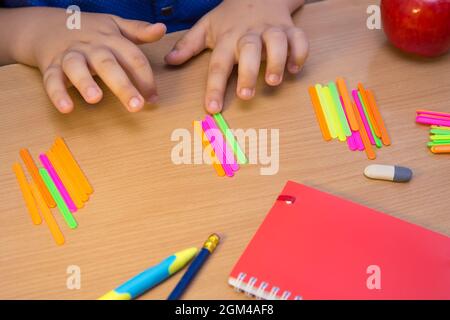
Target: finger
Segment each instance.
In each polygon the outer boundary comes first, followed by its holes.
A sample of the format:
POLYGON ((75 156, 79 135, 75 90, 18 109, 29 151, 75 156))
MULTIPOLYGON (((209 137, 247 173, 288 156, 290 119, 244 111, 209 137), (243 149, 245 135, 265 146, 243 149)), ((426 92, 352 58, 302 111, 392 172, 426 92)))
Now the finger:
POLYGON ((62 61, 62 68, 65 74, 71 82, 80 93, 83 97, 85 101, 92 104, 100 101, 102 97, 102 91, 94 80, 87 65, 87 62, 83 54, 75 51, 71 51, 65 55, 62 61))
POLYGON ((266 76, 265 76, 267 84, 274 86, 280 84, 283 78, 283 76, 287 58, 287 53, 288 47, 286 34, 283 30, 276 28, 269 28, 262 34, 263 38, 266 48, 267 59, 266 76))
POLYGON ((112 47, 113 52, 120 64, 126 71, 141 94, 148 103, 155 103, 158 98, 155 80, 151 66, 147 58, 139 48, 131 42, 125 39, 122 41, 115 43, 112 47))
POLYGON ((137 44, 139 44, 158 41, 163 37, 167 30, 165 25, 161 23, 151 24, 147 22, 135 20, 124 19, 116 16, 111 16, 119 28, 122 34, 131 41, 137 44))
POLYGON ((213 114, 221 111, 223 107, 223 101, 227 83, 229 77, 234 65, 234 50, 231 43, 226 43, 222 42, 216 47, 212 53, 209 66, 207 85, 205 101, 205 105, 208 112, 213 114))
POLYGON ((111 51, 107 50, 97 50, 88 55, 88 61, 91 67, 104 82, 119 99, 126 108, 131 112, 139 111, 144 106, 144 99, 132 83, 125 72, 119 64, 111 51))
POLYGON ((206 20, 201 20, 190 29, 190 30, 186 32, 180 40, 178 40, 174 47, 169 54, 166 55, 165 59, 168 64, 175 65, 179 65, 185 62, 194 56, 198 55, 201 52, 206 48, 206 20))
POLYGON ((238 77, 237 90, 237 95, 241 98, 246 100, 252 98, 255 93, 255 89, 260 67, 261 59, 262 42, 260 36, 256 34, 247 34, 240 39, 238 44, 239 52, 238 77))
POLYGON ((52 64, 43 72, 43 81, 45 89, 50 99, 56 108, 62 113, 70 113, 73 109, 73 102, 67 92, 65 84, 64 74, 60 65, 52 64))
POLYGON ((302 68, 307 58, 309 50, 309 46, 307 38, 305 34, 301 28, 293 27, 289 29, 288 28, 287 33, 288 41, 290 49, 290 54, 288 60, 288 68, 289 72, 294 73, 298 73, 302 68))

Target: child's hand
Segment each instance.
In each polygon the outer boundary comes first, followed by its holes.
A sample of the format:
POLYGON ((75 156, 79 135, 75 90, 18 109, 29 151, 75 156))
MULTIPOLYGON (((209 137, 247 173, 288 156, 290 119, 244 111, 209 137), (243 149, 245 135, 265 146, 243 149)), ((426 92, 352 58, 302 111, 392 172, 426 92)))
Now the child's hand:
POLYGON ((73 103, 65 87, 73 84, 87 103, 96 103, 102 99, 102 91, 95 81, 93 75, 99 76, 130 112, 139 111, 144 105, 145 101, 152 102, 157 98, 155 83, 150 65, 145 56, 136 44, 158 41, 165 33, 166 29, 163 24, 151 24, 144 22, 123 19, 112 15, 89 13, 81 13, 81 30, 69 30, 66 26, 67 15, 64 10, 45 8, 29 8, 25 9, 14 10, 16 14, 20 10, 28 10, 28 19, 33 21, 32 26, 25 27, 18 38, 21 42, 15 50, 18 62, 38 66, 42 73, 46 92, 57 109, 65 114, 73 109, 73 103))
POLYGON ((206 48, 213 49, 209 67, 205 105, 208 112, 213 113, 220 112, 223 106, 223 100, 227 82, 234 65, 238 62, 238 72, 237 95, 243 99, 251 99, 255 93, 255 87, 260 66, 261 60, 265 56, 267 63, 265 78, 268 85, 275 86, 282 82, 285 66, 292 73, 298 73, 304 64, 308 51, 308 42, 302 30, 294 26, 291 13, 303 4, 304 0, 224 0, 224 2, 202 18, 197 24, 178 41, 174 48, 166 57, 166 62, 175 65, 181 64, 198 54, 206 48))

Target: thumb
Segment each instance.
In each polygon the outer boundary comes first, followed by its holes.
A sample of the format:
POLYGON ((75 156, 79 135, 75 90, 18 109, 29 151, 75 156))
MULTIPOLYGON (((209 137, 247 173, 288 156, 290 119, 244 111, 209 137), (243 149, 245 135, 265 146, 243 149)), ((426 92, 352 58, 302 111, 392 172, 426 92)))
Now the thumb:
POLYGON ((201 52, 206 48, 206 22, 201 20, 196 24, 188 31, 183 36, 180 40, 178 40, 173 49, 165 56, 165 60, 167 64, 174 65, 179 65, 184 63, 194 56, 198 55, 201 52))
POLYGON ((143 21, 124 19, 113 15, 113 19, 119 28, 122 34, 128 39, 136 44, 140 44, 145 43, 158 41, 163 37, 166 32, 166 26, 161 23, 151 24, 143 21))

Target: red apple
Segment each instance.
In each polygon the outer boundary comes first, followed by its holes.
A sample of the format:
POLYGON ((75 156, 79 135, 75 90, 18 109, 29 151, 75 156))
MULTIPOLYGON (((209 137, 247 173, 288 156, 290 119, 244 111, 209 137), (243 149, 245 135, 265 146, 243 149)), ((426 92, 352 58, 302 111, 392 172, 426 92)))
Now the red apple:
POLYGON ((404 51, 428 57, 433 57, 441 55, 449 51, 450 47, 450 0, 381 0, 381 12, 384 31, 388 38, 395 46, 404 51))

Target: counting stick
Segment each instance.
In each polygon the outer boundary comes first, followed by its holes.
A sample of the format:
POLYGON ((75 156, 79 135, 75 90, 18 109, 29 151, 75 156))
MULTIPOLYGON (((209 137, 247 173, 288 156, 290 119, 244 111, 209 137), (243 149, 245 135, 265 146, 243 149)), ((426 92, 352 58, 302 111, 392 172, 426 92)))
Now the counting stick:
POLYGON ((382 143, 379 137, 375 134, 374 127, 369 117, 369 111, 367 107, 363 101, 360 93, 358 91, 358 96, 362 106, 365 116, 367 120, 373 137, 377 148, 381 148, 382 147, 382 143))
POLYGON ((342 125, 339 119, 337 108, 334 103, 332 98, 330 89, 329 88, 325 86, 322 90, 323 95, 325 99, 325 103, 330 111, 331 116, 334 128, 335 128, 337 135, 338 139, 341 141, 346 141, 346 136, 343 129, 342 125))
POLYGON ((70 228, 73 229, 77 227, 77 223, 74 218, 58 191, 57 188, 50 177, 49 174, 45 168, 40 168, 39 172, 46 185, 55 201, 57 206, 65 221, 70 228))
POLYGON ((385 126, 385 124, 378 107, 372 91, 368 89, 366 92, 369 104, 368 107, 372 112, 374 116, 375 120, 375 121, 379 127, 381 135, 381 139, 384 145, 389 146, 391 143, 391 141, 385 126))
POLYGON ((326 121, 319 99, 316 89, 312 86, 308 88, 312 103, 312 104, 314 108, 317 120, 323 137, 325 141, 330 141, 331 139, 330 133, 327 125, 326 121))
POLYGON ((339 120, 344 133, 347 137, 351 137, 351 132, 350 127, 348 123, 347 118, 345 114, 343 105, 340 98, 337 88, 334 82, 330 82, 328 86, 335 106, 337 111, 339 120))
POLYGON ((57 148, 58 154, 61 154, 63 159, 67 164, 68 169, 71 171, 79 182, 85 193, 89 195, 93 193, 93 189, 89 182, 76 161, 73 156, 69 149, 62 138, 58 137, 56 140, 56 144, 55 147, 57 148))
POLYGON ((222 135, 213 118, 209 115, 208 114, 205 118, 206 123, 207 122, 210 129, 213 129, 212 133, 213 133, 214 140, 218 143, 221 149, 224 152, 227 163, 229 163, 233 171, 238 171, 239 167, 238 163, 237 163, 233 153, 224 139, 222 135))
POLYGON ((80 190, 75 184, 69 174, 66 173, 59 159, 51 149, 46 154, 56 171, 62 182, 66 188, 71 198, 78 209, 84 207, 83 198, 85 198, 84 202, 88 199, 87 195, 80 190))
POLYGON ((209 125, 206 120, 202 120, 201 123, 203 131, 208 139, 211 145, 212 146, 216 156, 219 160, 220 161, 226 175, 230 177, 234 177, 234 171, 231 167, 229 163, 227 163, 225 154, 224 153, 220 146, 215 139, 215 137, 211 134, 209 125))
POLYGON ((30 185, 32 193, 40 210, 45 221, 52 235, 54 240, 57 245, 61 245, 65 243, 64 237, 50 210, 46 205, 45 202, 36 185, 33 181, 30 185))
MULTIPOLYGON (((373 129, 374 132, 377 137, 381 137, 381 133, 373 115, 371 110, 369 108, 368 113, 368 119, 372 125, 373 129)), ((367 96, 366 91, 363 86, 362 83, 358 83, 358 89, 362 99, 361 98, 362 103, 366 106, 369 106, 369 104, 367 96)))
POLYGON ((416 111, 417 115, 423 115, 434 116, 438 116, 446 118, 450 118, 450 114, 448 113, 438 112, 426 110, 418 110, 416 111))
POLYGON ((432 146, 431 149, 432 152, 438 154, 450 153, 450 145, 440 145, 438 146, 432 146))
POLYGON ((218 176, 222 177, 225 176, 225 172, 216 155, 213 148, 206 137, 201 127, 201 125, 199 121, 195 121, 193 122, 194 130, 198 136, 201 138, 202 144, 205 150, 211 150, 208 153, 211 159, 212 163, 212 164, 218 175, 218 176))
POLYGON ((354 113, 358 122, 360 136, 365 148, 366 156, 367 154, 368 159, 373 160, 377 157, 373 149, 364 125, 363 123, 362 116, 358 111, 358 109, 355 103, 352 104, 354 111, 354 113))
POLYGON ((20 151, 20 155, 32 178, 34 182, 35 182, 44 198, 46 203, 49 208, 54 208, 56 205, 54 200, 51 196, 44 183, 40 175, 39 174, 38 169, 35 163, 28 150, 26 149, 21 149, 20 151))
POLYGON ((344 79, 342 78, 337 78, 337 85, 339 90, 340 96, 341 96, 343 100, 343 104, 345 108, 350 126, 353 131, 358 131, 359 129, 358 123, 353 109, 351 99, 344 79))
POLYGON ((331 111, 328 106, 325 100, 322 87, 320 84, 316 84, 315 88, 316 90, 317 95, 319 99, 320 104, 322 108, 327 125, 328 128, 330 133, 331 138, 337 138, 337 131, 334 125, 331 113, 331 111))
POLYGON ((229 144, 232 148, 235 155, 239 164, 244 164, 248 163, 248 160, 246 156, 239 145, 230 129, 229 128, 226 122, 221 113, 216 113, 218 114, 214 114, 214 119, 225 137, 229 144))
POLYGON ((37 208, 35 201, 31 192, 30 187, 28 183, 22 168, 18 162, 13 165, 13 170, 15 174, 25 202, 33 224, 37 225, 41 224, 42 221, 37 208))
POLYGON ((67 190, 61 180, 50 161, 49 160, 45 154, 42 154, 39 156, 42 164, 47 170, 50 176, 57 188, 67 206, 71 212, 76 212, 77 208, 70 196, 67 190))

